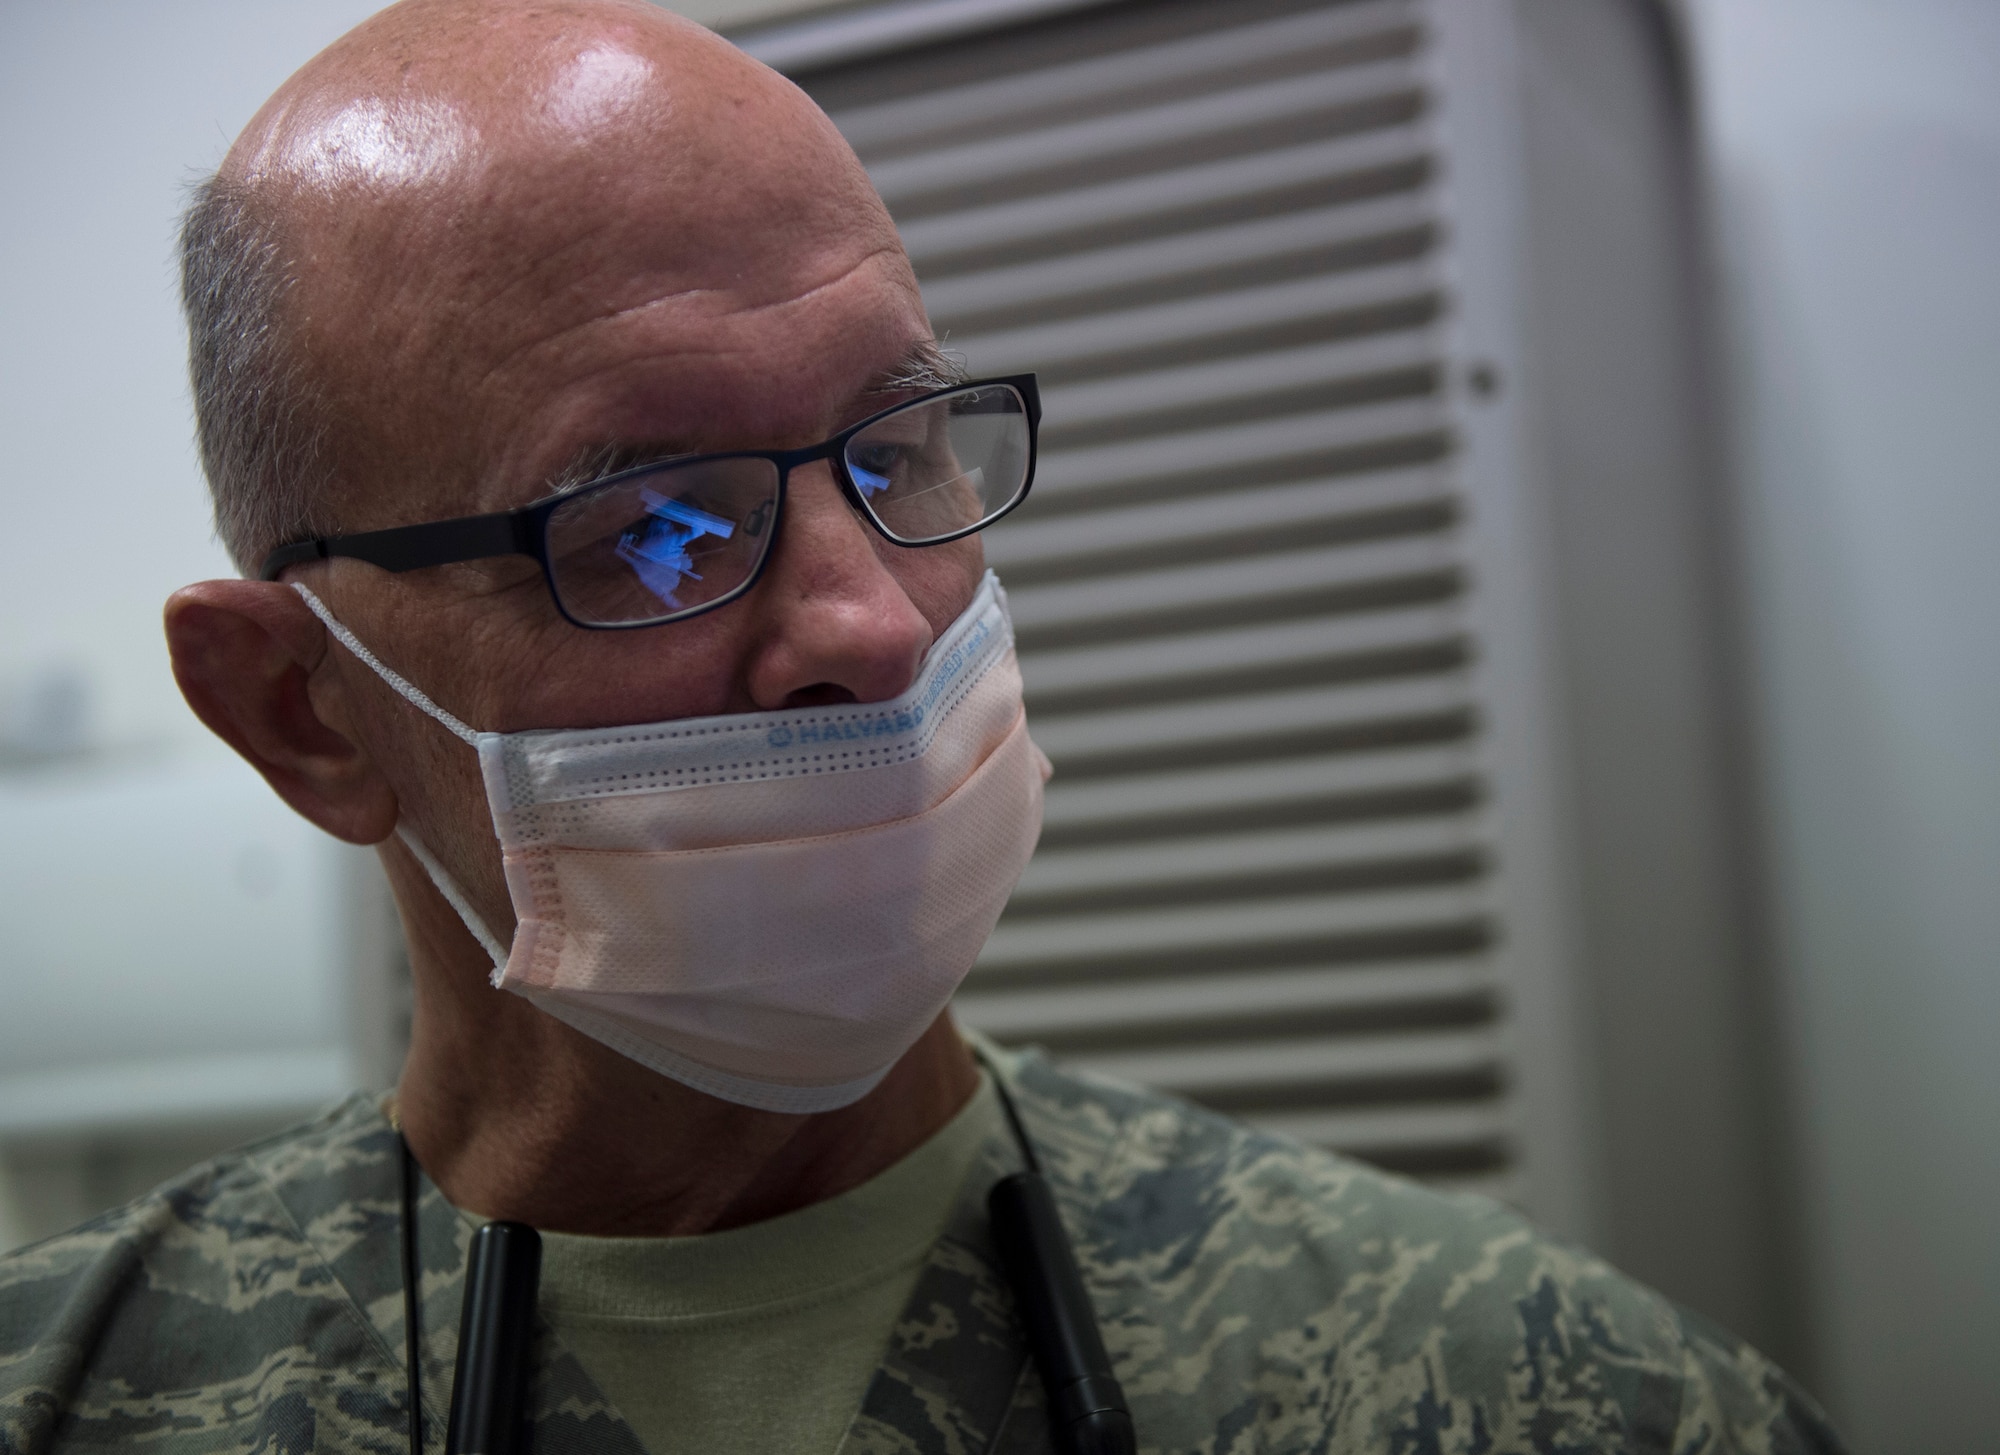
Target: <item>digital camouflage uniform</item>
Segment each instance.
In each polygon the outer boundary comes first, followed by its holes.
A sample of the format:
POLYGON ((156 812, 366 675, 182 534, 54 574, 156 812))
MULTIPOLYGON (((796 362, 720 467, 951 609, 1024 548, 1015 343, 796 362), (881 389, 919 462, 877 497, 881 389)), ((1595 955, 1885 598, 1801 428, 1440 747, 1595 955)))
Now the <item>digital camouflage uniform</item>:
MULTIPOLYGON (((1515 1215, 1483 1199, 1444 1196, 1144 1093, 1069 1075, 1030 1054, 1005 1071, 1048 1166, 1144 1450, 1222 1452, 1820 1452, 1839 1448, 1815 1407, 1763 1357, 1587 1256, 1542 1240, 1515 1215)), ((0 1450, 404 1451, 407 1391, 398 1253, 397 1139, 373 1100, 358 1096, 316 1122, 199 1168, 131 1205, 0 1262, 0 1450)), ((1019 1167, 1014 1147, 995 1141, 970 1178, 840 1447, 844 1455, 896 1452, 1043 1452, 1050 1448, 1039 1388, 988 1241, 983 1194, 995 1178, 1019 1167)), ((428 1185, 420 1203, 426 1448, 441 1449, 469 1233, 464 1220, 428 1185)), ((537 1452, 638 1452, 639 1442, 575 1360, 544 1334, 532 1398, 537 1452)))

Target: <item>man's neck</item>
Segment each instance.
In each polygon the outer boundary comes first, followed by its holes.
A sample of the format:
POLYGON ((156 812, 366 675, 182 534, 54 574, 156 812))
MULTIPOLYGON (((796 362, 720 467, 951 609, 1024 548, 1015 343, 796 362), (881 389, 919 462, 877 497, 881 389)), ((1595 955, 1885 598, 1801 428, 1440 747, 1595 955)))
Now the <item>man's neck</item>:
POLYGON ((482 954, 454 917, 442 923, 427 903, 411 914, 405 904, 416 998, 411 1051, 398 1091, 399 1120, 418 1160, 450 1201, 478 1216, 522 1221, 543 1230, 598 1236, 685 1236, 758 1222, 836 1196, 881 1172, 927 1140, 965 1104, 979 1083, 976 1065, 948 1015, 941 1015, 872 1092, 846 1109, 809 1116, 765 1112, 708 1096, 642 1067, 487 981, 482 954))

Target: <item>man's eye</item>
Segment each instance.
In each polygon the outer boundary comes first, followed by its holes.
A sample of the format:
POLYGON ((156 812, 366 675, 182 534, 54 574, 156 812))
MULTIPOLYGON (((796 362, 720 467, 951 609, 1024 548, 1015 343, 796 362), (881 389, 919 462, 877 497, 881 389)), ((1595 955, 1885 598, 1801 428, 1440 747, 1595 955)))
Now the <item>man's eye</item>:
POLYGON ((906 453, 902 446, 891 444, 863 444, 851 449, 848 456, 850 471, 857 487, 865 497, 870 497, 889 487, 906 453))

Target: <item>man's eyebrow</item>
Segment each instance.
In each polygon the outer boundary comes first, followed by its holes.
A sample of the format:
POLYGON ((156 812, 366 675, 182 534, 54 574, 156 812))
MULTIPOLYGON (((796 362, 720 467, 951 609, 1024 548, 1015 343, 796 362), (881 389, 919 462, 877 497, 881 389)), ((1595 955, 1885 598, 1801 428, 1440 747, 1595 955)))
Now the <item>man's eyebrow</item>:
POLYGON ((543 492, 531 503, 538 504, 565 495, 625 470, 687 456, 693 453, 685 445, 654 443, 599 444, 585 447, 564 466, 548 479, 543 492))
MULTIPOLYGON (((684 445, 660 442, 588 445, 549 479, 536 504, 571 492, 625 470, 687 456, 693 453, 684 445)), ((967 381, 969 377, 964 358, 931 338, 913 342, 896 363, 874 376, 859 398, 949 388, 967 381)))
POLYGON ((867 392, 871 394, 898 392, 919 389, 947 388, 966 382, 969 377, 963 356, 946 349, 936 340, 925 339, 912 344, 896 364, 876 377, 867 392))

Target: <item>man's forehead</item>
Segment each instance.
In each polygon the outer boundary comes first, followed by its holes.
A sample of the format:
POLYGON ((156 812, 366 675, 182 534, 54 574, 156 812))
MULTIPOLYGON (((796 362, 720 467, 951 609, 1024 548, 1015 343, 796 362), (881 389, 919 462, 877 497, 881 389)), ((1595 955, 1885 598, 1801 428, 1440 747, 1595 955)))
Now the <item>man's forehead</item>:
MULTIPOLYGON (((763 415, 865 392, 877 374, 894 373, 927 330, 892 224, 848 148, 807 97, 711 35, 647 7, 427 3, 379 16, 299 73, 239 142, 240 166, 284 198, 301 267, 292 310, 309 367, 353 428, 340 476, 362 482, 393 468, 422 468, 446 492, 534 489, 579 449, 631 440, 667 442, 700 422, 726 430, 732 402, 763 415)), ((773 418, 778 434, 807 427, 773 418)))
MULTIPOLYGON (((750 318, 726 317, 716 321, 717 348, 687 347, 698 330, 668 322, 653 331, 667 346, 655 351, 641 338, 609 341, 598 353, 608 362, 601 371, 588 365, 543 367, 532 359, 520 372, 518 390, 496 386, 490 397, 533 396, 551 379, 563 382, 539 397, 521 397, 519 407, 535 424, 520 435, 521 454, 494 460, 487 482, 505 480, 516 504, 532 481, 546 482, 581 456, 638 449, 654 456, 745 448, 780 448, 815 442, 844 425, 886 406, 900 389, 951 374, 952 367, 930 340, 919 303, 890 284, 894 270, 865 266, 843 281, 840 299, 805 298, 750 318)), ((653 320, 639 320, 635 335, 652 329, 653 320)))
POLYGON ((297 221, 294 243, 312 254, 314 280, 355 284, 434 275, 469 285, 470 295, 450 300, 462 310, 481 307, 480 285, 499 293, 539 278, 556 286, 611 252, 713 286, 718 260, 738 292, 759 286, 758 263, 793 253, 823 233, 829 205, 866 224, 873 190, 831 124, 799 90, 710 33, 655 8, 612 0, 552 7, 497 0, 421 0, 379 14, 301 69, 247 127, 226 164, 297 221), (373 270, 393 256, 402 266, 386 275, 373 270))
MULTIPOLYGON (((945 388, 964 382, 966 375, 962 362, 928 337, 911 342, 891 365, 873 371, 844 407, 840 424, 850 424, 920 393, 945 388)), ((693 432, 681 436, 642 438, 613 435, 587 441, 575 449, 547 479, 540 498, 563 494, 610 474, 644 464, 702 452, 707 441, 693 432)))

